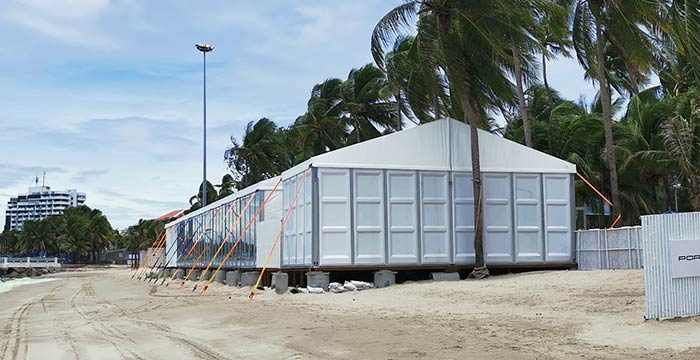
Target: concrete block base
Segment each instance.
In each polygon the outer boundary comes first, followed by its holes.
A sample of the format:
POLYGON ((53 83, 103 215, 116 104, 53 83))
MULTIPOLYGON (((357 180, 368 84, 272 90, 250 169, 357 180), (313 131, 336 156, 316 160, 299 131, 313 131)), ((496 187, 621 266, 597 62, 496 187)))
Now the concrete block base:
POLYGON ((376 288, 389 287, 387 286, 395 285, 396 272, 388 270, 382 270, 374 273, 374 284, 376 288))
POLYGON ((226 272, 226 285, 233 286, 238 286, 241 280, 241 272, 237 270, 235 271, 230 271, 226 272))
POLYGON ((188 280, 192 281, 196 281, 198 280, 201 273, 201 270, 197 269, 190 270, 188 280))
POLYGON ((215 282, 223 284, 226 277, 226 273, 223 271, 218 271, 215 276, 215 282))
POLYGON ((251 272, 246 272, 242 273, 240 282, 241 286, 253 286, 255 285, 260 274, 258 271, 249 271, 251 272))
POLYGON ((307 286, 309 287, 322 288, 325 292, 329 291, 330 273, 317 271, 306 272, 307 286))
POLYGON ((209 281, 211 277, 212 274, 211 271, 207 270, 207 271, 202 272, 201 277, 200 277, 202 281, 209 281))
POLYGON ((289 284, 289 279, 287 273, 280 272, 272 273, 272 286, 277 294, 282 294, 287 292, 289 284))
POLYGON ((432 273, 431 274, 431 279, 437 281, 459 281, 460 277, 458 272, 434 272, 432 273))
POLYGON ((177 269, 175 278, 179 280, 184 279, 185 275, 185 269, 177 269))

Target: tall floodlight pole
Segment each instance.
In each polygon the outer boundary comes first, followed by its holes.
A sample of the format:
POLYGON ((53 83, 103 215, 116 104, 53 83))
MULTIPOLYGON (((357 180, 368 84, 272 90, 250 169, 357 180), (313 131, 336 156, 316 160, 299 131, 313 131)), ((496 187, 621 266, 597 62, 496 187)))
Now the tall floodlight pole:
POLYGON ((207 138, 206 121, 206 109, 207 111, 206 102, 206 53, 211 51, 215 48, 211 45, 199 43, 194 46, 203 53, 203 175, 202 188, 201 207, 207 206, 207 188, 206 165, 206 142, 207 138))

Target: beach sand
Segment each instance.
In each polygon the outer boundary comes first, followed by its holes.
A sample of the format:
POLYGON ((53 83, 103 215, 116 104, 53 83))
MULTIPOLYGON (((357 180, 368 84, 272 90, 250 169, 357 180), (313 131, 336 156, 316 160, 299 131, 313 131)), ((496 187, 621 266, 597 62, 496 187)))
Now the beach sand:
POLYGON ((0 295, 0 359, 394 359, 564 359, 579 358, 618 359, 661 358, 688 359, 700 357, 700 318, 666 321, 644 321, 643 275, 641 271, 548 271, 499 276, 477 281, 407 283, 387 288, 341 294, 299 295, 262 292, 252 301, 247 300, 247 290, 215 285, 202 297, 191 291, 192 282, 185 288, 155 286, 131 279, 131 270, 115 268, 61 273, 52 276, 56 281, 20 286, 0 295))

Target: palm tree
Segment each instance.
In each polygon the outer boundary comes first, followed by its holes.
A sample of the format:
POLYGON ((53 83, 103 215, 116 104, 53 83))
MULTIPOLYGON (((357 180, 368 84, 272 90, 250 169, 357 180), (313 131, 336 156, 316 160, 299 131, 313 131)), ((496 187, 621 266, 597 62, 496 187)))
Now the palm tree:
POLYGON ((550 89, 547 74, 547 61, 559 56, 571 57, 570 50, 572 46, 571 33, 569 30, 570 10, 574 0, 555 0, 555 6, 551 7, 540 15, 537 20, 533 33, 539 43, 539 50, 541 57, 542 79, 545 88, 550 89))
POLYGON ((113 235, 112 227, 107 218, 103 215, 101 211, 97 209, 91 209, 87 217, 87 223, 88 237, 91 244, 91 250, 93 261, 99 262, 100 257, 100 253, 110 245, 112 235, 113 235))
POLYGON ((621 188, 625 188, 623 199, 623 209, 626 217, 636 219, 642 213, 657 213, 671 209, 671 184, 673 180, 672 175, 675 171, 672 160, 665 148, 661 129, 664 124, 672 115, 667 102, 663 100, 661 90, 658 86, 643 91, 632 98, 628 105, 626 113, 616 128, 620 135, 618 150, 622 160, 620 167, 621 177, 621 188), (660 183, 662 187, 663 195, 660 202, 656 192, 660 183), (636 193, 627 188, 632 186, 642 191, 636 193), (635 199, 628 199, 633 195, 635 199), (624 201, 626 196, 629 201, 624 201))
POLYGON ((236 187, 240 189, 277 175, 289 167, 283 134, 274 122, 266 118, 261 118, 256 122, 250 121, 247 126, 241 143, 232 137, 232 146, 226 151, 224 156, 234 176, 236 187))
POLYGON ((235 182, 233 178, 230 174, 226 174, 222 177, 221 184, 215 186, 219 188, 217 199, 221 199, 232 194, 235 189, 235 182))
POLYGON ((661 129, 664 145, 675 165, 684 179, 688 186, 690 204, 693 211, 700 211, 700 106, 697 100, 700 94, 696 89, 667 100, 672 109, 672 116, 664 122, 661 129))
MULTIPOLYGON (((204 183, 201 183, 198 189, 198 192, 190 197, 189 202, 191 206, 188 212, 190 212, 200 208, 201 204, 200 199, 203 192, 204 183)), ((207 198, 210 204, 218 200, 218 194, 213 184, 208 181, 206 183, 207 194, 207 198)))
POLYGON ((398 131, 402 128, 403 124, 402 114, 405 114, 410 120, 412 116, 408 108, 408 102, 406 98, 406 94, 412 74, 412 68, 416 65, 411 56, 411 49, 413 45, 413 37, 407 36, 402 37, 398 37, 394 43, 392 50, 385 55, 385 70, 387 82, 387 86, 381 91, 383 97, 387 98, 393 95, 396 106, 396 112, 398 117, 397 126, 398 131))
POLYGON ((0 254, 10 254, 20 252, 17 250, 20 234, 17 230, 5 230, 0 236, 0 254))
POLYGON ((61 245, 61 250, 70 254, 73 260, 77 262, 82 256, 84 254, 90 250, 90 241, 88 237, 88 220, 78 211, 70 211, 73 209, 68 209, 63 215, 63 224, 59 238, 61 245))
POLYGON ((360 68, 351 70, 346 81, 340 86, 340 101, 339 105, 343 112, 346 124, 352 128, 349 139, 358 143, 362 141, 380 136, 387 130, 399 130, 403 125, 399 121, 392 102, 382 95, 382 89, 387 88, 387 81, 382 71, 370 63, 360 68))
POLYGON ((297 163, 305 160, 312 156, 342 147, 346 143, 347 132, 341 118, 343 113, 340 94, 342 82, 340 79, 328 79, 323 82, 314 86, 312 90, 305 114, 297 118, 286 138, 299 145, 299 151, 293 160, 297 163))
POLYGON ((472 171, 474 194, 474 223, 475 269, 469 276, 480 278, 489 275, 484 259, 483 244, 482 189, 478 139, 478 128, 487 122, 487 112, 505 102, 512 103, 515 95, 514 87, 508 77, 514 70, 514 61, 511 49, 513 45, 520 46, 530 41, 530 35, 525 26, 532 23, 532 1, 479 0, 463 2, 444 0, 417 0, 406 2, 392 10, 379 21, 372 35, 372 49, 375 60, 384 58, 384 49, 402 29, 412 25, 415 18, 419 16, 416 41, 437 44, 437 51, 433 54, 420 53, 445 71, 450 87, 450 92, 464 114, 464 121, 470 123, 472 171))
MULTIPOLYGON (((605 145, 610 174, 610 185, 614 218, 620 215, 620 196, 613 133, 613 118, 611 88, 613 77, 622 78, 626 90, 633 95, 639 91, 640 84, 646 82, 651 71, 654 52, 652 42, 646 30, 654 27, 660 5, 656 1, 634 0, 576 0, 573 7, 573 45, 580 63, 591 77, 595 79, 599 86, 605 127, 605 145)), ((623 90, 617 87, 619 93, 623 90)))

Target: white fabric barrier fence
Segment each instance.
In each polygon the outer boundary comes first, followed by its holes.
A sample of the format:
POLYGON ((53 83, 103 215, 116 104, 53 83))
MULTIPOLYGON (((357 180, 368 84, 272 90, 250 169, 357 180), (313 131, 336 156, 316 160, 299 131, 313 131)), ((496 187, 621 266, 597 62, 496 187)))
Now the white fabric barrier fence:
POLYGON ((643 268, 643 262, 641 234, 641 226, 633 226, 629 227, 622 227, 610 229, 602 229, 580 230, 576 231, 576 251, 578 268, 581 270, 604 270, 627 269, 638 269, 643 268))

